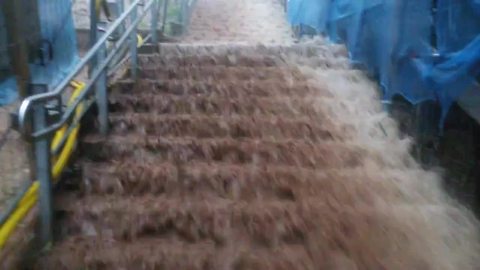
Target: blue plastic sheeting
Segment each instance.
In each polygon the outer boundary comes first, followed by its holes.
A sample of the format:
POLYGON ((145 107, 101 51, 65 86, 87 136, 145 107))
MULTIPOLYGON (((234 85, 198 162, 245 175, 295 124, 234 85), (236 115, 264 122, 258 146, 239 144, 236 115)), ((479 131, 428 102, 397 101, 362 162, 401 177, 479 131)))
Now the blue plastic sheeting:
MULTIPOLYGON (((72 15, 72 4, 71 0, 58 0, 54 1, 48 0, 38 0, 42 44, 40 44, 45 50, 45 60, 41 62, 39 58, 34 62, 30 63, 31 83, 48 84, 51 90, 65 77, 78 61, 76 35, 72 15), (50 47, 53 55, 49 56, 50 47)), ((0 83, 0 105, 8 104, 16 99, 17 95, 16 86, 12 77, 0 83)))
POLYGON ((436 30, 438 38, 438 45, 439 51, 443 54, 461 50, 478 35, 480 34, 480 0, 438 0, 438 10, 436 20, 436 30))
MULTIPOLYGON (((434 91, 441 102, 443 108, 449 108, 461 95, 465 91, 475 83, 476 79, 474 79, 480 75, 480 36, 478 36, 462 50, 447 55, 439 64, 433 65, 426 65, 423 63, 418 63, 418 66, 423 78, 434 91)), ((448 110, 442 110, 442 120, 446 117, 448 110)))
POLYGON ((319 33, 325 33, 327 23, 329 19, 330 1, 295 1, 289 0, 287 6, 288 14, 288 18, 290 23, 295 26, 305 25, 309 26, 313 28, 319 33))
POLYGON ((369 73, 378 79, 384 93, 384 99, 389 100, 398 94, 415 104, 426 100, 435 100, 441 103, 444 117, 452 103, 470 86, 479 73, 480 51, 480 0, 437 0, 437 14, 433 13, 434 0, 290 0, 288 6, 288 17, 292 25, 306 25, 329 37, 332 42, 345 44, 354 63, 362 65, 369 73), (434 58, 435 48, 438 47, 438 54, 434 58))
POLYGON ((10 77, 0 83, 0 106, 3 105, 9 104, 15 101, 18 97, 18 93, 16 89, 17 88, 16 83, 16 81, 14 77, 10 77))
MULTIPOLYGON (((0 105, 8 104, 12 102, 17 99, 18 94, 16 90, 16 80, 12 77, 0 82, 0 105)), ((8 49, 7 42, 0 42, 0 68, 4 70, 8 69, 9 64, 10 60, 8 54, 8 49)), ((7 40, 7 35, 3 12, 0 12, 0 40, 7 40)))
POLYGON ((71 0, 62 0, 58 1, 44 0, 38 0, 40 17, 41 30, 44 43, 43 45, 52 46, 53 50, 53 57, 45 66, 38 62, 31 65, 31 69, 33 76, 32 82, 36 83, 47 83, 51 88, 56 86, 71 70, 78 60, 76 39, 76 35, 72 15, 72 4, 71 0))
POLYGON ((420 69, 426 82, 435 91, 436 95, 442 106, 442 120, 446 117, 449 107, 467 90, 471 87, 480 73, 480 0, 438 0, 438 10, 435 20, 435 29, 437 37, 437 45, 440 56, 440 60, 430 66, 420 65, 420 69))

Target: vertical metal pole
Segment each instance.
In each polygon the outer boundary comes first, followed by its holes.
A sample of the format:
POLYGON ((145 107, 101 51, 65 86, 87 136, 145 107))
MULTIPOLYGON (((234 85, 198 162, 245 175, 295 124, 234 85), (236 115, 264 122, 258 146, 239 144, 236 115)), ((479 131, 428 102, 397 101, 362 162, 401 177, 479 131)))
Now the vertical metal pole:
POLYGON ((188 18, 188 0, 182 0, 181 14, 182 34, 185 34, 187 30, 188 18))
MULTIPOLYGON (((90 33, 89 38, 90 48, 92 48, 95 44, 97 40, 97 28, 98 18, 96 10, 96 0, 90 0, 90 33)), ((89 75, 90 77, 97 65, 97 60, 94 56, 90 62, 89 69, 89 75)))
POLYGON ((187 0, 188 4, 188 12, 187 23, 187 27, 189 27, 191 23, 191 20, 193 12, 194 7, 196 4, 197 0, 187 0))
POLYGON ((190 24, 191 15, 192 11, 192 1, 188 0, 186 0, 187 4, 187 15, 186 22, 187 20, 186 28, 187 30, 190 24))
MULTIPOLYGON (((123 14, 124 10, 124 0, 114 0, 115 6, 114 4, 115 12, 115 17, 117 18, 121 16, 123 14)), ((126 27, 126 20, 124 20, 121 24, 121 26, 115 31, 115 35, 113 36, 117 37, 121 36, 121 33, 125 31, 126 27)))
POLYGON ((123 14, 124 10, 124 1, 126 0, 116 0, 119 1, 120 12, 119 15, 122 14, 123 14))
MULTIPOLYGON (((106 77, 106 71, 103 71, 98 79, 95 84, 95 89, 96 101, 98 109, 98 117, 100 133, 103 135, 106 135, 108 131, 108 109, 106 87, 107 80, 106 77)), ((90 0, 90 49, 96 44, 98 37, 98 19, 99 13, 96 9, 96 0, 90 0)), ((103 45, 101 49, 97 52, 96 57, 92 57, 90 64, 89 71, 89 77, 94 71, 101 62, 105 59, 106 55, 106 45, 103 45)))
MULTIPOLYGON (((131 74, 133 79, 136 80, 137 76, 137 48, 137 27, 135 27, 131 34, 130 40, 131 68, 131 74)), ((132 10, 131 19, 131 24, 132 22, 133 24, 137 17, 138 6, 135 6, 133 12, 132 10)))
POLYGON ((169 0, 163 0, 163 15, 162 22, 161 33, 164 34, 167 20, 167 14, 168 10, 169 0))
POLYGON ((154 44, 158 43, 158 31, 157 31, 159 15, 159 8, 160 10, 159 0, 155 0, 153 5, 151 9, 152 14, 151 15, 151 33, 152 43, 154 44))
MULTIPOLYGON (((108 132, 108 111, 107 88, 107 71, 105 68, 102 72, 95 85, 96 89, 96 101, 98 108, 98 117, 100 133, 105 136, 108 132)), ((98 63, 102 63, 105 60, 107 52, 106 51, 106 46, 104 43, 100 50, 98 51, 97 56, 98 63)))
MULTIPOLYGON (((39 190, 40 224, 40 243, 41 247, 44 247, 50 243, 52 239, 52 223, 53 219, 52 196, 52 183, 50 157, 50 137, 46 136, 34 140, 35 165, 36 179, 38 180, 40 185, 39 190)), ((47 121, 47 113, 44 104, 39 104, 33 107, 33 125, 34 131, 38 131, 46 127, 47 121)), ((46 85, 32 85, 32 92, 34 94, 44 93, 48 90, 46 85)))

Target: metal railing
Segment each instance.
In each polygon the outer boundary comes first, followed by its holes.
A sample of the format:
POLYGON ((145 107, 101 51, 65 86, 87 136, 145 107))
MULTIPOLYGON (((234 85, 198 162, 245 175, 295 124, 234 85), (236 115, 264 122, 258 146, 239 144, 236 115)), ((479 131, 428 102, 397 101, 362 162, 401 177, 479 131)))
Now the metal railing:
POLYGON ((32 141, 34 154, 34 161, 31 168, 39 184, 39 199, 40 221, 39 239, 43 246, 52 240, 52 220, 53 216, 52 201, 52 182, 51 157, 59 152, 88 109, 95 101, 98 108, 99 129, 102 134, 106 134, 108 130, 107 85, 106 69, 125 42, 130 42, 130 56, 132 68, 132 76, 136 77, 137 61, 137 28, 139 23, 154 4, 159 7, 158 0, 150 0, 145 4, 140 0, 136 0, 120 16, 100 38, 96 40, 97 27, 96 22, 96 16, 91 16, 91 25, 95 28, 91 29, 92 47, 68 76, 51 92, 47 92, 43 89, 39 92, 45 92, 26 98, 22 103, 19 110, 18 126, 20 131, 28 140, 32 141), (90 76, 89 80, 72 103, 61 115, 58 121, 48 124, 45 116, 47 104, 52 102, 62 105, 62 97, 71 82, 81 71, 81 70, 90 63, 90 76), (53 133, 62 128, 74 115, 81 103, 85 106, 63 134, 55 148, 51 149, 50 144, 53 133), (127 18, 130 18, 128 26, 123 34, 113 46, 110 52, 106 53, 106 44, 110 36, 114 34, 120 26, 127 23, 127 18), (143 12, 137 15, 139 6, 143 6, 143 12))
MULTIPOLYGON (((154 44, 158 42, 158 25, 160 10, 162 8, 163 17, 162 34, 164 29, 168 0, 135 0, 130 5, 98 38, 97 17, 95 10, 95 0, 91 0, 91 48, 74 68, 60 83, 53 91, 47 91, 47 87, 42 85, 35 85, 31 86, 33 95, 25 99, 20 106, 18 113, 18 128, 21 133, 32 145, 33 158, 31 167, 33 176, 35 180, 28 191, 19 198, 19 205, 6 215, 17 218, 0 224, 0 250, 3 245, 17 223, 33 205, 36 198, 31 193, 38 192, 40 223, 39 238, 42 247, 52 240, 52 178, 58 178, 73 149, 63 150, 67 147, 73 148, 78 132, 79 123, 90 107, 96 102, 98 110, 98 119, 100 134, 106 134, 108 130, 107 74, 111 63, 126 46, 128 51, 126 57, 130 59, 131 70, 130 74, 135 81, 137 74, 137 60, 138 46, 137 33, 139 24, 150 10, 151 18, 150 32, 142 43, 149 41, 154 44), (89 66, 89 80, 84 84, 74 84, 75 91, 64 111, 62 111, 62 98, 67 92, 75 78, 86 66, 89 66), (53 103, 60 111, 58 120, 51 122, 47 118, 47 107, 53 103), (122 34, 107 51, 107 43, 110 39, 121 28, 122 34), (67 157, 60 162, 56 159, 64 156, 67 151, 67 157), (56 161, 53 170, 51 164, 52 160, 56 161), (23 201, 27 205, 22 206, 23 201)), ((193 0, 184 0, 186 9, 182 11, 182 18, 190 17, 193 0)))
MULTIPOLYGON (((131 5, 110 27, 98 40, 82 59, 80 62, 73 70, 53 91, 28 97, 22 103, 19 110, 19 119, 18 123, 20 131, 28 138, 38 139, 50 134, 62 127, 72 116, 76 108, 91 92, 97 80, 104 76, 105 70, 110 62, 125 42, 130 38, 130 42, 133 76, 136 75, 135 71, 137 67, 137 39, 136 37, 137 27, 142 18, 146 15, 145 11, 151 8, 154 2, 158 2, 158 0, 150 0, 144 7, 144 12, 137 16, 138 5, 143 4, 143 0, 136 0, 131 5), (45 104, 52 101, 61 102, 60 99, 71 81, 79 74, 81 70, 95 58, 99 58, 98 65, 91 65, 93 71, 83 91, 77 99, 63 114, 60 120, 50 126, 38 128, 31 132, 27 123, 27 119, 31 114, 35 105, 41 104, 45 104), (105 57, 105 47, 108 39, 126 20, 130 16, 132 21, 124 33, 115 44, 111 52, 105 57)), ((105 105, 106 100, 98 100, 97 104, 101 107, 105 105)), ((98 89, 104 87, 97 87, 97 92, 102 92, 106 89, 98 89)), ((100 117, 107 118, 106 114, 100 117)), ((104 121, 100 121, 102 126, 104 121)))

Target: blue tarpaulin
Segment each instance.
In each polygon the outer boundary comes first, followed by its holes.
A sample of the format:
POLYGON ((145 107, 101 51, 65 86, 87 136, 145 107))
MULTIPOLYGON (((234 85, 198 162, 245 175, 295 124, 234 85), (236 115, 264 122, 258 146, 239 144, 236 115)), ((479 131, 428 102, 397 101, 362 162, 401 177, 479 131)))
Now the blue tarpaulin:
MULTIPOLYGON (((41 35, 39 47, 45 48, 46 56, 44 60, 37 59, 30 63, 31 83, 48 84, 51 89, 56 86, 71 70, 78 60, 76 39, 76 35, 72 15, 72 0, 58 0, 54 1, 48 0, 37 0, 40 23, 41 35), (48 55, 50 50, 53 55, 48 55)), ((0 83, 0 105, 9 103, 15 100, 17 96, 16 84, 14 78, 10 77, 0 83)), ((6 37, 4 25, 0 24, 3 29, 0 32, 0 39, 5 39, 6 37)), ((0 23, 3 19, 3 12, 0 12, 0 23)), ((3 45, 8 43, 3 40, 3 45)))
POLYGON ((314 28, 317 32, 322 33, 326 30, 326 25, 329 19, 329 12, 330 8, 329 3, 331 1, 288 1, 287 7, 288 13, 288 18, 291 24, 295 25, 306 25, 314 28))
MULTIPOLYGON (((0 68, 3 70, 8 70, 9 65, 10 61, 8 53, 7 32, 6 30, 5 19, 2 12, 0 12, 0 41, 4 41, 0 43, 0 68)), ((15 79, 13 77, 9 77, 2 81, 0 81, 0 105, 5 104, 11 103, 17 98, 16 83, 15 79)))
POLYGON ((453 102, 457 100, 474 82, 476 77, 480 75, 480 0, 438 0, 438 9, 435 26, 439 52, 442 59, 434 65, 430 66, 428 70, 422 69, 425 78, 437 93, 444 109, 442 115, 445 118, 449 108, 453 102))
POLYGON ((441 104, 443 120, 451 105, 462 93, 470 87, 479 74, 480 52, 480 0, 311 0, 288 0, 288 17, 292 26, 305 25, 316 29, 318 33, 328 36, 332 42, 343 43, 347 46, 352 61, 363 66, 372 75, 377 78, 383 90, 384 99, 388 100, 399 94, 414 104, 427 100, 435 100, 441 104))

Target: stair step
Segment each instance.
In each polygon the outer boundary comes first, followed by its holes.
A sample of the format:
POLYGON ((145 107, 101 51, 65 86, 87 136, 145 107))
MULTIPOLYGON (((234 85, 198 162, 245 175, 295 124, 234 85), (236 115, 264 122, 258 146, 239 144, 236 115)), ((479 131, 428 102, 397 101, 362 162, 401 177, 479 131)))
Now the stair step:
POLYGON ((256 68, 233 66, 234 67, 224 66, 192 66, 190 67, 164 66, 159 67, 153 67, 143 68, 139 70, 139 76, 143 79, 168 80, 175 79, 180 79, 184 80, 188 79, 199 80, 216 80, 220 81, 237 80, 246 80, 255 79, 260 80, 275 79, 281 81, 285 81, 289 79, 301 80, 303 77, 298 70, 278 67, 254 67, 256 68))
POLYGON ((270 67, 276 67, 287 66, 286 61, 293 62, 299 65, 304 65, 312 67, 334 69, 346 69, 350 68, 350 62, 348 58, 342 57, 321 56, 307 57, 297 57, 296 55, 279 57, 258 55, 239 55, 235 54, 221 55, 210 55, 170 56, 150 55, 139 56, 139 65, 144 68, 159 68, 164 66, 183 67, 199 66, 200 67, 225 66, 230 67, 251 67, 255 68, 270 67))
POLYGON ((258 116, 250 116, 234 115, 230 116, 192 115, 161 115, 149 113, 131 113, 129 114, 114 114, 110 115, 110 124, 115 134, 145 134, 166 137, 172 137, 179 136, 205 138, 258 138, 297 139, 310 140, 316 142, 333 139, 332 133, 336 128, 333 123, 318 123, 312 122, 310 118, 285 118, 258 116))
POLYGON ((311 198, 303 199, 299 202, 268 200, 245 202, 214 198, 204 199, 186 197, 169 198, 165 196, 124 197, 98 196, 88 196, 83 198, 63 201, 59 209, 64 212, 65 218, 64 230, 69 231, 71 235, 86 236, 111 237, 113 241, 133 241, 147 237, 158 238, 173 238, 192 243, 210 240, 219 245, 225 244, 232 235, 240 235, 249 242, 253 242, 260 246, 267 246, 283 244, 304 244, 305 237, 308 233, 316 228, 321 228, 330 233, 325 235, 323 240, 331 240, 343 236, 336 232, 332 232, 339 222, 350 230, 354 230, 357 222, 361 222, 379 216, 381 212, 370 205, 359 204, 355 206, 338 204, 329 204, 317 198, 311 198), (328 215, 333 217, 328 220, 319 220, 328 215), (358 213, 353 212, 358 208, 358 213))
POLYGON ((122 242, 114 241, 108 238, 90 237, 72 237, 56 244, 48 257, 41 259, 37 269, 55 269, 59 270, 82 269, 118 269, 133 270, 142 269, 146 270, 157 269, 190 269, 194 270, 213 269, 218 250, 212 241, 206 241, 195 243, 188 243, 174 239, 158 239, 146 238, 137 240, 133 242, 122 242))
POLYGON ((54 248, 49 258, 44 258, 38 269, 55 269, 59 270, 82 269, 114 269, 137 270, 151 270, 155 269, 174 270, 184 269, 195 270, 212 270, 235 269, 242 270, 253 269, 280 270, 313 269, 313 265, 310 256, 304 248, 298 245, 287 245, 278 247, 273 250, 253 246, 247 243, 243 244, 238 242, 230 245, 220 246, 211 241, 204 241, 193 243, 188 243, 174 239, 141 239, 134 242, 115 242, 108 239, 103 239, 95 237, 77 237, 60 242, 54 248))
POLYGON ((330 56, 333 57, 348 57, 348 54, 344 46, 338 45, 314 44, 275 45, 252 45, 237 43, 239 44, 230 43, 220 44, 216 43, 214 44, 204 44, 200 45, 196 44, 161 44, 159 48, 159 55, 168 57, 172 55, 177 56, 210 55, 215 56, 219 55, 240 54, 250 55, 251 54, 257 54, 275 56, 290 54, 300 57, 330 56))
POLYGON ((273 56, 265 56, 260 54, 248 55, 238 55, 232 54, 230 55, 219 56, 209 55, 195 55, 180 57, 182 56, 167 56, 163 57, 159 55, 148 55, 139 57, 139 65, 145 67, 177 66, 181 67, 184 66, 202 66, 202 67, 219 65, 228 66, 262 67, 272 67, 282 65, 285 63, 278 58, 273 56))
POLYGON ((276 98, 248 96, 238 99, 212 96, 208 97, 202 96, 189 96, 144 94, 133 95, 123 94, 110 97, 110 107, 112 112, 131 112, 161 114, 201 114, 222 116, 238 114, 247 116, 258 115, 264 115, 282 117, 318 116, 322 108, 315 106, 317 97, 291 98, 276 98))
POLYGON ((337 204, 352 205, 359 202, 366 204, 373 204, 377 198, 389 199, 394 202, 402 192, 391 182, 395 173, 388 171, 383 173, 371 172, 365 172, 358 168, 319 170, 285 166, 274 166, 234 165, 226 163, 212 162, 194 162, 181 165, 169 163, 114 162, 108 163, 94 163, 86 162, 83 167, 83 176, 82 189, 84 194, 93 195, 100 195, 105 194, 131 196, 162 195, 169 197, 210 198, 220 198, 251 202, 259 200, 299 201, 309 198, 322 198, 326 201, 334 198, 337 204))
POLYGON ((305 81, 291 81, 286 83, 275 79, 259 80, 239 80, 221 81, 217 82, 212 80, 164 80, 162 81, 145 79, 137 82, 129 81, 122 81, 115 84, 111 87, 111 95, 124 94, 129 94, 136 95, 145 93, 158 94, 169 94, 182 96, 185 95, 206 96, 215 96, 232 98, 251 97, 288 96, 292 97, 319 96, 332 97, 331 93, 317 86, 313 86, 305 81))
MULTIPOLYGON (((172 241, 167 244, 157 243, 148 250, 162 250, 167 247, 174 250, 178 243, 185 248, 180 251, 183 256, 202 255, 188 248, 192 245, 199 249, 199 244, 208 244, 203 251, 217 259, 224 257, 224 250, 233 247, 245 247, 239 253, 260 251, 264 250, 269 255, 285 248, 296 248, 305 249, 316 261, 317 266, 333 254, 344 254, 353 261, 380 269, 385 262, 384 254, 394 254, 391 263, 395 263, 399 255, 403 258, 402 265, 408 264, 414 266, 425 255, 406 248, 412 246, 424 248, 430 245, 424 241, 430 238, 420 231, 412 231, 411 224, 419 225, 428 223, 424 217, 436 210, 434 205, 420 205, 412 204, 395 207, 380 207, 358 203, 351 206, 347 206, 321 198, 308 198, 299 202, 277 201, 257 201, 249 203, 218 199, 201 200, 189 197, 170 199, 160 196, 138 197, 104 197, 90 196, 61 204, 67 206, 65 228, 71 232, 73 239, 91 239, 99 246, 83 248, 82 251, 92 256, 102 250, 101 246, 105 245, 112 248, 142 243, 148 238, 172 241), (406 249, 398 249, 399 244, 406 249)), ((178 262, 179 257, 171 262, 178 262)))
POLYGON ((144 160, 183 162, 202 161, 209 162, 218 161, 231 162, 237 164, 249 164, 262 165, 266 164, 279 165, 288 165, 319 169, 324 168, 354 167, 360 165, 367 153, 363 148, 345 143, 333 142, 316 144, 312 142, 296 140, 271 140, 249 139, 221 139, 175 138, 162 138, 137 135, 138 136, 110 136, 106 138, 93 135, 84 139, 82 148, 88 158, 97 161, 133 159, 144 160))

